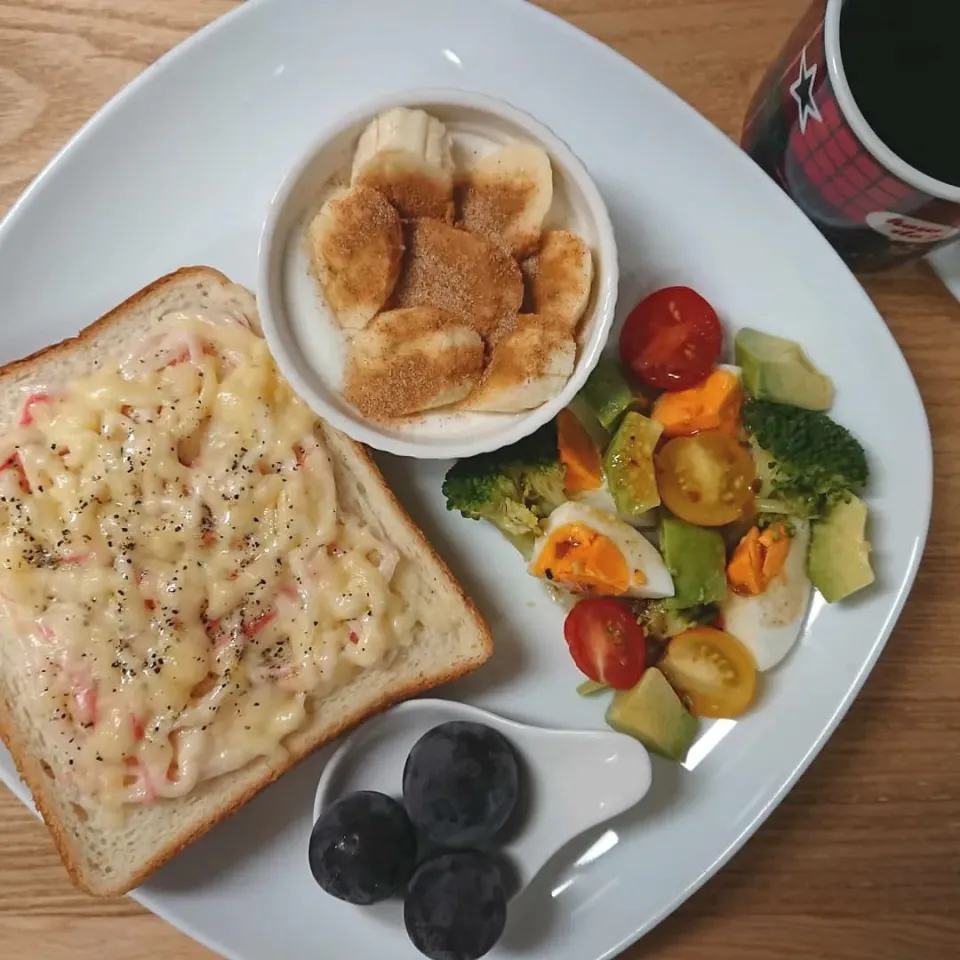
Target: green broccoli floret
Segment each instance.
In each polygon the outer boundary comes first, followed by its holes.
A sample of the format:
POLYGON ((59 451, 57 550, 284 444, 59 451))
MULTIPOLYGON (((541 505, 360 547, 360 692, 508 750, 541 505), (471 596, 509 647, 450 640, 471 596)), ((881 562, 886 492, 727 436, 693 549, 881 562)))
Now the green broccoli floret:
POLYGON ((464 517, 475 520, 486 519, 496 524, 505 533, 515 536, 521 536, 539 531, 539 517, 524 504, 519 484, 514 478, 491 471, 478 471, 472 475, 463 471, 455 472, 461 464, 468 464, 469 460, 462 460, 448 473, 442 488, 449 510, 459 510, 464 517))
POLYGON ((507 475, 516 478, 520 486, 523 501, 540 517, 545 517, 567 499, 565 492, 565 466, 560 462, 556 421, 551 421, 529 437, 491 455, 499 461, 507 475))
POLYGON ((469 519, 483 519, 491 521, 521 549, 541 532, 541 520, 565 500, 564 490, 565 468, 560 461, 556 425, 552 422, 517 443, 493 452, 459 460, 447 472, 442 488, 449 510, 456 510, 469 519))
POLYGON ((643 600, 635 602, 633 606, 636 618, 648 637, 663 642, 695 626, 713 623, 718 616, 718 608, 713 604, 706 604, 681 610, 674 608, 669 600, 643 600))
POLYGON ((742 421, 761 450, 759 472, 764 485, 759 506, 767 508, 766 512, 813 518, 821 516, 834 504, 861 490, 867 483, 869 471, 864 449, 852 434, 824 413, 757 399, 749 399, 742 407, 742 421))

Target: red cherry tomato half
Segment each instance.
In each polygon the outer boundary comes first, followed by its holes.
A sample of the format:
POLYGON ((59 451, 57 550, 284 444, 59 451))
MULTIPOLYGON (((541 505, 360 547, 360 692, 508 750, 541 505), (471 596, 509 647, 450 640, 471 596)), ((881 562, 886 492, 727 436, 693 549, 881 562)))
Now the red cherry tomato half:
POLYGON ((670 391, 687 389, 702 381, 717 362, 722 346, 723 331, 716 312, 704 298, 688 287, 675 286, 661 289, 644 299, 628 316, 620 336, 619 347, 622 360, 639 377, 650 386, 670 391))
POLYGON ((623 603, 610 598, 588 598, 579 601, 567 616, 564 627, 564 634, 572 657, 578 668, 590 679, 617 689, 631 689, 640 679, 646 666, 646 642, 643 630, 623 603))

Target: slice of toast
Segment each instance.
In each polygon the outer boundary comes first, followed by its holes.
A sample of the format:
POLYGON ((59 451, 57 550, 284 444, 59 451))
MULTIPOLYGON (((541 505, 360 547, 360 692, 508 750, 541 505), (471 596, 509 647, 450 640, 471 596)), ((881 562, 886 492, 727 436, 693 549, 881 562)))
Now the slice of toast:
MULTIPOLYGON (((233 772, 201 783, 183 798, 126 807, 120 824, 93 807, 77 804, 69 786, 45 758, 50 756, 45 720, 35 698, 23 695, 27 679, 17 638, 0 636, 0 735, 13 756, 74 882, 94 895, 117 895, 129 891, 165 862, 239 808, 304 757, 369 716, 398 701, 465 674, 483 663, 493 651, 488 627, 442 561, 393 496, 365 449, 330 427, 322 425, 334 467, 339 505, 363 516, 375 534, 390 542, 417 572, 426 599, 424 622, 436 606, 449 614, 436 629, 428 621, 417 625, 415 638, 386 666, 367 667, 327 696, 312 698, 306 725, 284 739, 285 755, 257 760, 233 772)), ((111 363, 158 326, 170 312, 204 305, 236 304, 236 309, 249 317, 255 312, 251 294, 211 268, 184 268, 151 284, 73 338, 0 368, 0 422, 7 428, 16 421, 26 391, 38 384, 48 388, 111 363)))

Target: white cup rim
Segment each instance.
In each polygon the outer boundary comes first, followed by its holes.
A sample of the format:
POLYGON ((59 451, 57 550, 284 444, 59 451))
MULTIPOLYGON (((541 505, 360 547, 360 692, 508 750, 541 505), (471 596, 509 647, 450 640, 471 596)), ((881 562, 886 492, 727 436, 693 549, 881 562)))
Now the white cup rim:
POLYGON ((824 24, 825 57, 829 74, 840 109, 856 135, 867 149, 882 166, 913 187, 936 198, 955 203, 960 203, 960 186, 955 186, 932 177, 907 163, 891 150, 877 135, 867 122, 854 99, 847 80, 840 49, 840 21, 842 8, 845 0, 828 0, 824 24))

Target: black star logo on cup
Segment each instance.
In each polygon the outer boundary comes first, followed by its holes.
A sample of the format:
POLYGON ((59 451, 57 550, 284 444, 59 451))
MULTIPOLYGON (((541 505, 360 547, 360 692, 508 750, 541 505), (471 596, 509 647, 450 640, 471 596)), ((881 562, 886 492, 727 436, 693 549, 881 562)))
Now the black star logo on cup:
POLYGON ((808 68, 806 57, 806 47, 804 47, 801 54, 799 75, 789 88, 792 97, 798 106, 800 129, 801 135, 805 134, 808 120, 812 117, 818 122, 822 122, 822 117, 814 96, 814 88, 818 66, 815 62, 808 68))

